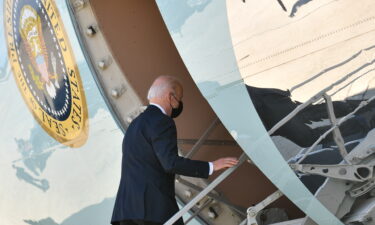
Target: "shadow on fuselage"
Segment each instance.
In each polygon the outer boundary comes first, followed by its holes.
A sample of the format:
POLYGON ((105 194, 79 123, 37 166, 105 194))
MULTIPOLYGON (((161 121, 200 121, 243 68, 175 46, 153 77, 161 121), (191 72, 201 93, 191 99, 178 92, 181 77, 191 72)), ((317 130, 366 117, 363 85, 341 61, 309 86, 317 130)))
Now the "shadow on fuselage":
POLYGON ((105 198, 102 202, 88 206, 73 214, 66 218, 63 222, 59 223, 55 222, 53 218, 47 218, 39 220, 34 220, 26 219, 23 221, 30 225, 74 225, 83 224, 98 225, 109 224, 111 217, 115 198, 105 198))

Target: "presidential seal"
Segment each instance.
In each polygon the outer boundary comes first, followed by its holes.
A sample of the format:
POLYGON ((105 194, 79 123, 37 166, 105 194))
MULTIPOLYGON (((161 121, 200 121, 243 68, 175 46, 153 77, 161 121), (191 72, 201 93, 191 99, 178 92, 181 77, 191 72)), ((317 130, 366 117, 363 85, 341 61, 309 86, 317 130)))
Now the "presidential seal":
POLYGON ((34 117, 48 134, 60 142, 68 146, 75 147, 80 147, 86 142, 88 134, 87 108, 84 91, 77 66, 74 58, 73 53, 57 8, 53 0, 6 0, 4 4, 5 16, 5 33, 7 42, 9 59, 17 85, 27 105, 34 117))

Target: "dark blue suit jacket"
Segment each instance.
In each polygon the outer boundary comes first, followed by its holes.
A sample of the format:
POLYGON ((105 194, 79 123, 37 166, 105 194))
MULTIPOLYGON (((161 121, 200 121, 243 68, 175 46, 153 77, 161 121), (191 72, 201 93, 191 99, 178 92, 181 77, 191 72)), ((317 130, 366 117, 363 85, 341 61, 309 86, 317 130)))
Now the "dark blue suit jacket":
MULTIPOLYGON (((178 211, 178 207, 175 198, 175 185, 174 187, 175 174, 196 177, 207 178, 209 174, 209 166, 207 162, 187 159, 178 156, 176 127, 173 119, 162 113, 160 109, 155 106, 151 105, 131 123, 127 130, 123 142, 122 152, 123 151, 121 180, 117 195, 111 222, 113 224, 119 221, 128 220, 143 220, 164 223, 178 211)), ((183 224, 181 219, 177 224, 183 224)))

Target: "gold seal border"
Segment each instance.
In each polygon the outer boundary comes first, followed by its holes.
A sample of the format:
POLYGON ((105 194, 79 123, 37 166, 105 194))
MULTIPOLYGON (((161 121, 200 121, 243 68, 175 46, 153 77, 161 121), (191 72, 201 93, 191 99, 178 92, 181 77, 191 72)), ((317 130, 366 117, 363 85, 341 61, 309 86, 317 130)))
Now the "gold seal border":
POLYGON ((57 7, 54 2, 50 0, 36 1, 37 3, 43 5, 59 45, 60 51, 65 62, 65 67, 66 75, 69 76, 69 81, 71 97, 71 110, 67 119, 63 121, 56 120, 50 116, 44 110, 37 102, 32 93, 23 75, 21 65, 18 61, 18 53, 14 42, 13 23, 13 6, 14 0, 5 0, 4 5, 4 15, 5 33, 7 42, 9 62, 11 65, 16 82, 23 98, 34 117, 46 132, 52 137, 64 145, 76 148, 80 147, 87 141, 88 135, 88 111, 83 87, 79 72, 72 50, 69 39, 68 38, 57 7))

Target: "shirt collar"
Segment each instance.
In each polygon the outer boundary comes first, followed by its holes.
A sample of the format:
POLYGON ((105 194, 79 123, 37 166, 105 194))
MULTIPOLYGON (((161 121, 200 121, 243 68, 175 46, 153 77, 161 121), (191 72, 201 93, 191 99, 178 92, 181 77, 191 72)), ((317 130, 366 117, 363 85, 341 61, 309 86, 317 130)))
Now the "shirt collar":
POLYGON ((167 115, 164 109, 162 109, 164 108, 159 105, 155 103, 151 103, 148 105, 153 105, 157 107, 161 110, 163 114, 167 115))

